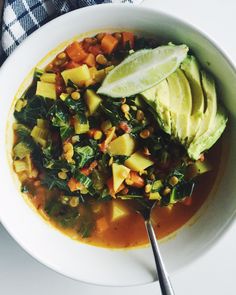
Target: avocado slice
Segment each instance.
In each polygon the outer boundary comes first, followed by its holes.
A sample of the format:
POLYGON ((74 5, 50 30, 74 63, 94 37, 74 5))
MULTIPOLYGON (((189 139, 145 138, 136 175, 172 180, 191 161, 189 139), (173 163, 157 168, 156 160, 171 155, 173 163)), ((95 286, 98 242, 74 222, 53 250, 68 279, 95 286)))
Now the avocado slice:
POLYGON ((140 94, 152 108, 155 113, 161 128, 167 133, 184 145, 190 158, 197 160, 201 153, 210 148, 218 139, 226 127, 227 118, 226 113, 221 106, 217 112, 217 98, 215 82, 212 76, 204 71, 200 71, 198 62, 193 56, 189 56, 177 70, 160 83, 140 94))
POLYGON ((183 62, 181 65, 181 68, 184 72, 188 80, 191 89, 192 99, 192 108, 191 115, 189 123, 188 143, 190 143, 199 128, 204 110, 204 96, 201 83, 200 71, 199 64, 197 60, 194 56, 187 56, 187 57, 183 62))
POLYGON ((157 116, 157 120, 162 129, 166 132, 166 133, 171 134, 171 118, 169 110, 170 106, 170 98, 169 87, 166 79, 163 80, 163 81, 151 88, 141 93, 141 95, 144 99, 152 108, 155 112, 157 116))
POLYGON ((196 139, 202 135, 208 130, 212 127, 216 115, 217 109, 217 98, 215 82, 212 76, 204 71, 201 71, 201 77, 202 87, 204 95, 206 108, 205 107, 205 111, 203 114, 199 128, 196 133, 195 137, 196 139))
MULTIPOLYGON (((202 152, 214 144, 218 138, 217 135, 219 131, 215 130, 217 109, 217 99, 216 88, 214 80, 211 75, 204 71, 200 71, 201 76, 202 88, 204 95, 205 103, 206 107, 205 111, 202 116, 200 126, 196 132, 195 136, 190 143, 188 147, 187 151, 190 157, 194 159, 198 159, 201 153, 202 152), (212 131, 217 134, 214 136, 210 134, 212 131), (209 138, 206 145, 206 137, 210 137, 209 138), (217 139, 214 141, 214 137, 217 139), (212 145, 209 144, 212 142, 212 145), (212 139, 211 139, 213 136, 213 141, 212 139)), ((222 121, 223 127, 222 125, 224 131, 225 126, 222 121)))
POLYGON ((219 105, 218 108, 217 112, 212 125, 210 129, 209 129, 189 145, 188 151, 188 155, 193 159, 199 159, 201 153, 206 150, 213 146, 215 143, 219 138, 223 132, 226 126, 227 121, 228 119, 225 111, 223 107, 219 105))
POLYGON ((179 114, 181 111, 182 91, 181 86, 178 75, 178 72, 176 71, 167 77, 168 85, 169 85, 170 97, 170 107, 169 107, 171 115, 171 134, 174 138, 178 138, 177 122, 177 118, 179 114))
POLYGON ((161 127, 166 133, 170 134, 176 138, 178 138, 180 142, 185 143, 188 134, 189 118, 191 114, 192 106, 192 101, 191 90, 187 79, 182 70, 178 69, 166 79, 161 82, 155 86, 141 93, 142 96, 145 100, 152 108, 156 113, 158 122, 161 127))
POLYGON ((182 95, 181 94, 180 108, 176 121, 176 125, 178 138, 181 143, 185 144, 189 134, 189 124, 192 108, 192 98, 191 91, 188 80, 187 79, 184 73, 180 68, 176 71, 178 77, 182 95))

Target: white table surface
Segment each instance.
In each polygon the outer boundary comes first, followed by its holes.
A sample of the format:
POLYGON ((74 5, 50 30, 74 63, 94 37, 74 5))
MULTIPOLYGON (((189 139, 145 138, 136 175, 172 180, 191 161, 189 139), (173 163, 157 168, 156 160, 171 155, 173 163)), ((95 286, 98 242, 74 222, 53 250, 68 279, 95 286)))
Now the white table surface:
MULTIPOLYGON (((144 286, 124 288, 113 288, 94 286, 72 280, 62 276, 47 268, 36 261, 23 250, 16 243, 0 224, 0 295, 32 295, 53 294, 59 295, 66 294, 101 295, 121 294, 126 295, 160 294, 158 283, 155 283, 144 286)), ((236 289, 235 279, 236 269, 236 221, 234 224, 215 247, 194 263, 172 277, 172 282, 177 295, 203 295, 207 294, 212 295, 236 295, 236 289)), ((204 30, 218 43, 222 45, 224 49, 236 63, 236 0, 197 0, 193 1, 189 0, 145 0, 142 5, 168 12, 182 18, 204 30)))

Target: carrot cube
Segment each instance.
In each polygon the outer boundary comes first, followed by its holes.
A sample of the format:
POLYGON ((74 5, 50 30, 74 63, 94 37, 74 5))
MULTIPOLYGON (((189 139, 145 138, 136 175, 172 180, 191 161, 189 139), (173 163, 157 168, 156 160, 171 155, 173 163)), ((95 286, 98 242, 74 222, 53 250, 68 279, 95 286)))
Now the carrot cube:
POLYGON ((102 217, 96 220, 96 227, 99 232, 103 232, 107 230, 109 227, 108 223, 105 217, 102 217))
POLYGON ((118 44, 118 40, 116 38, 109 34, 106 34, 101 41, 101 46, 104 52, 108 54, 111 54, 116 48, 118 44))
POLYGON ((95 56, 91 53, 90 52, 84 60, 84 64, 85 63, 90 67, 94 67, 96 63, 95 58, 95 56))
POLYGON ((65 51, 66 51, 67 55, 75 62, 79 62, 83 60, 87 57, 87 53, 84 50, 80 43, 76 42, 74 42, 68 46, 65 51))

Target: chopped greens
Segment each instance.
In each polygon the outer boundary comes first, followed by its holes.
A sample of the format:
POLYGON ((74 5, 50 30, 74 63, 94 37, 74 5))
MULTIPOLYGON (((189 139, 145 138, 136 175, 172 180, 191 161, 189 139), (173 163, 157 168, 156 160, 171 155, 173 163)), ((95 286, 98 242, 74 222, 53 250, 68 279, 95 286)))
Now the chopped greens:
MULTIPOLYGON (((108 245, 107 237, 116 234, 125 239, 122 245, 119 237, 115 239, 114 246, 139 245, 139 241, 130 241, 134 235, 124 234, 124 230, 133 229, 138 232, 135 227, 139 225, 138 219, 133 220, 137 210, 150 209, 155 201, 160 211, 167 216, 165 222, 169 223, 168 214, 177 207, 181 215, 192 198, 196 198, 194 191, 200 175, 212 170, 212 166, 202 153, 198 160, 190 158, 186 144, 190 141, 189 129, 182 125, 189 123, 185 116, 185 112, 195 118, 189 110, 192 104, 183 98, 179 105, 173 99, 176 94, 174 82, 171 89, 167 88, 171 82, 171 78, 180 73, 181 85, 186 82, 184 90, 188 90, 187 96, 189 100, 193 92, 187 78, 192 76, 194 67, 189 67, 190 62, 197 63, 194 57, 189 56, 181 62, 187 53, 187 46, 168 45, 157 48, 159 44, 156 40, 135 36, 130 32, 117 32, 113 34, 102 34, 73 43, 55 57, 53 61, 44 69, 35 69, 32 83, 16 103, 14 115, 16 121, 13 126, 15 136, 12 151, 13 165, 21 183, 21 192, 28 196, 36 208, 60 228, 66 228, 76 236, 100 243, 108 245), (149 65, 147 61, 142 59, 142 54, 156 51, 157 56, 162 51, 164 55, 173 51, 180 59, 176 63, 177 69, 172 65, 165 79, 147 90, 136 92, 121 96, 109 94, 109 88, 115 81, 120 85, 127 82, 125 75, 116 70, 118 65, 122 64, 127 75, 132 67, 126 68, 125 63, 138 55, 140 64, 149 65), (117 73, 116 80, 104 83, 117 73), (178 107, 184 110, 178 117, 178 107), (105 83, 106 91, 100 92, 105 83), (171 110, 172 103, 177 109, 171 110)), ((214 126, 218 126, 222 120, 218 113, 217 122, 208 117, 205 111, 203 121, 212 123, 209 133, 205 130, 207 126, 198 127, 204 146, 209 146, 209 138, 214 137, 214 126)), ((207 80, 208 75, 200 73, 204 77, 202 100, 206 94, 210 97, 216 98, 214 79, 207 80)), ((196 138, 191 147, 192 154, 198 154, 194 148, 200 141, 196 138)), ((146 70, 147 65, 144 72, 138 67, 141 77, 146 70)), ((139 83, 149 84, 148 79, 139 83)), ((118 86, 116 94, 122 90, 118 86)), ((139 80, 136 74, 130 73, 135 77, 139 80)), ((216 111, 213 104, 212 109, 216 111)), ((220 132, 225 128, 221 127, 220 132)))

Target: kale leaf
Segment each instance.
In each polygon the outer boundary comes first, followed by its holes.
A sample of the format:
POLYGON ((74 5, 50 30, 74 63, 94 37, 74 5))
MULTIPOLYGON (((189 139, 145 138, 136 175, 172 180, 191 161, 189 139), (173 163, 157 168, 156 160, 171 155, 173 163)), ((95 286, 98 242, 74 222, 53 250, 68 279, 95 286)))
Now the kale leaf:
POLYGON ((95 153, 94 149, 90 146, 86 146, 80 147, 81 146, 74 148, 75 154, 74 158, 75 157, 78 169, 79 168, 81 168, 85 166, 85 164, 89 162, 94 159, 95 153))
POLYGON ((51 217, 57 221, 64 227, 73 227, 76 223, 78 219, 79 215, 79 211, 75 208, 73 208, 67 205, 62 204, 59 200, 55 200, 55 198, 51 198, 47 203, 45 207, 45 212, 51 217))
POLYGON ((68 111, 63 105, 60 101, 57 101, 50 109, 48 112, 48 116, 50 117, 52 125, 56 127, 59 127, 60 131, 60 134, 63 141, 65 140, 72 135, 73 131, 73 129, 70 124, 70 115, 68 111))
POLYGON ((33 97, 27 101, 27 105, 19 112, 15 111, 14 114, 15 117, 18 122, 26 125, 32 128, 37 123, 37 119, 40 118, 46 119, 48 108, 50 104, 47 100, 40 96, 35 96, 33 97))
POLYGON ((42 181, 42 185, 46 186, 50 190, 54 189, 52 188, 57 188, 64 191, 65 193, 70 194, 71 192, 67 184, 67 180, 60 179, 55 175, 55 171, 51 170, 53 171, 48 170, 50 171, 45 171, 44 179, 42 181))

